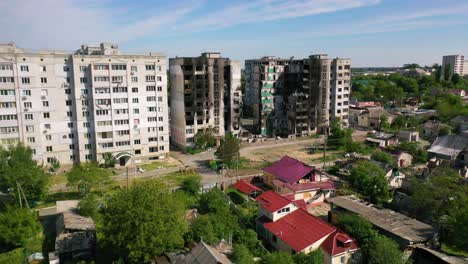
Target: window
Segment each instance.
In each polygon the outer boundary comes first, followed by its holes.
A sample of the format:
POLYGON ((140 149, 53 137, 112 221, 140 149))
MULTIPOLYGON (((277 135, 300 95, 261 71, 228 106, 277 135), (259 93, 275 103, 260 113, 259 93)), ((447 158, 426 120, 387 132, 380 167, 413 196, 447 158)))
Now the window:
POLYGON ((33 114, 25 114, 25 120, 33 120, 33 114))
POLYGON ((15 93, 15 90, 9 89, 11 90, 0 90, 0 95, 13 95, 14 97, 15 93))
POLYGON ((45 139, 48 141, 52 140, 52 136, 51 135, 47 135, 46 134, 45 139))
POLYGON ((133 109, 133 114, 139 114, 140 113, 138 108, 134 108, 136 109, 133 109))
POLYGON ((70 155, 70 160, 73 161, 75 160, 75 155, 70 155))
POLYGON ((16 126, 12 126, 14 127, 0 127, 0 134, 4 134, 17 133, 18 131, 18 127, 16 126))
POLYGON ((150 153, 157 152, 158 151, 157 147, 149 147, 149 151, 150 153))
POLYGON ((29 143, 35 143, 35 137, 28 137, 27 140, 29 143))
POLYGON ((63 66, 63 70, 64 72, 68 72, 69 71, 69 67, 67 66, 63 66))
POLYGON ((157 89, 158 92, 161 92, 162 90, 162 86, 158 86, 157 89))
POLYGON ((140 155, 141 154, 141 150, 136 150, 134 151, 135 155, 140 155))
POLYGON ((95 88, 95 93, 97 94, 101 94, 110 93, 110 88, 95 88))
POLYGON ((164 149, 164 146, 159 146, 159 150, 162 151, 164 151, 165 147, 164 149))
POLYGON ((34 132, 34 126, 26 126, 26 132, 34 132))
POLYGON ((156 87, 154 86, 146 86, 146 91, 151 92, 152 91, 156 91, 156 87))
POLYGON ((133 83, 137 83, 138 81, 138 77, 131 77, 131 82, 133 83))
POLYGON ((112 82, 118 83, 123 82, 123 76, 112 76, 112 82))
POLYGON ((41 67, 40 65, 40 71, 42 72, 46 72, 47 71, 46 66, 42 65, 41 67))
POLYGON ((52 152, 53 150, 52 146, 46 146, 46 151, 48 152, 52 152))
POLYGON ((74 144, 70 144, 69 147, 70 150, 74 150, 75 149, 75 145, 74 144))
POLYGON ((113 87, 112 90, 113 88, 113 93, 127 93, 128 90, 127 87, 113 87))
POLYGON ((86 154, 85 157, 86 160, 92 160, 92 154, 86 154))
POLYGON ((156 100, 156 96, 148 96, 147 98, 147 102, 157 101, 156 100))
POLYGON ((24 102, 24 108, 32 108, 32 102, 24 102))
POLYGON ((14 82, 14 78, 12 77, 0 77, 0 83, 12 83, 14 82))
POLYGON ((128 109, 116 109, 114 110, 115 114, 128 114, 128 109))
POLYGON ((111 104, 111 100, 109 99, 97 99, 95 101, 97 106, 98 105, 109 105, 111 104))
POLYGON ((90 127, 90 123, 88 122, 84 122, 83 125, 84 128, 89 128, 90 127))
POLYGON ((71 89, 67 88, 66 90, 65 88, 65 94, 71 94, 71 89))
POLYGON ((91 134, 89 133, 84 133, 84 138, 88 138, 86 139, 91 138, 91 134))
POLYGON ((132 93, 138 93, 138 87, 133 87, 132 89, 132 93))
POLYGON ((110 126, 112 125, 112 121, 97 121, 97 126, 110 126))
POLYGON ((50 113, 49 112, 45 112, 44 114, 43 112, 43 117, 46 118, 50 118, 50 113))
POLYGON ((112 64, 111 66, 112 70, 126 70, 126 65, 124 64, 112 64))
POLYGON ((133 98, 132 101, 133 103, 138 104, 139 103, 139 99, 137 98, 133 98))
POLYGON ((164 131, 164 127, 159 127, 158 130, 160 131, 164 131))
POLYGON ((13 65, 11 64, 0 64, 0 70, 11 70, 13 69, 13 65))
POLYGON ((73 133, 69 133, 71 134, 68 134, 68 138, 73 139, 74 138, 74 134, 73 133))
POLYGON ((29 67, 27 66, 20 66, 20 71, 25 72, 29 72, 29 67))
POLYGON ((109 68, 110 67, 106 64, 97 64, 99 65, 94 65, 94 70, 108 70, 109 68))
POLYGON ((157 81, 162 81, 162 77, 161 76, 157 76, 157 81))
POLYGON ((163 101, 163 97, 159 96, 161 97, 158 97, 158 102, 162 102, 163 101))
POLYGON ((70 122, 66 125, 68 125, 68 128, 73 128, 74 127, 72 122, 70 122))
POLYGON ((137 145, 141 144, 141 143, 140 139, 136 139, 135 141, 134 139, 134 144, 137 145))
POLYGON ((158 121, 163 121, 163 117, 161 116, 162 117, 158 117, 158 121))
POLYGON ((133 72, 137 72, 137 66, 131 66, 131 71, 133 72))
POLYGON ((85 144, 85 149, 87 150, 91 149, 91 144, 85 144))
POLYGON ((66 106, 71 106, 72 105, 72 101, 70 100, 66 100, 66 106))
POLYGON ((105 76, 96 76, 95 78, 94 76, 94 81, 97 82, 107 82, 109 81, 109 77, 105 76))
POLYGON ((149 76, 146 76, 146 82, 155 82, 155 76, 151 76, 153 75, 149 76))
POLYGON ((80 77, 80 83, 87 83, 87 77, 80 77))
POLYGON ((22 95, 25 96, 31 96, 31 90, 22 90, 22 95))
POLYGON ((148 117, 147 120, 149 122, 156 122, 156 117, 148 117))
POLYGON ((155 65, 145 65, 146 70, 155 70, 155 65))
POLYGON ((79 66, 79 71, 81 72, 85 72, 87 70, 87 66, 79 66))
POLYGON ((109 110, 96 110, 96 115, 109 115, 109 110))
POLYGON ((130 141, 118 141, 120 142, 116 142, 116 145, 117 147, 122 146, 129 146, 130 145, 130 141))
POLYGON ((49 107, 49 102, 47 101, 42 101, 43 107, 49 107))
POLYGON ((129 120, 127 119, 124 119, 120 120, 114 120, 114 124, 117 125, 127 125, 129 124, 129 120))
POLYGON ((340 261, 341 264, 346 264, 346 256, 341 256, 340 261))
POLYGON ((22 80, 22 84, 30 84, 30 78, 28 77, 23 77, 22 80))
POLYGON ((128 98, 114 98, 113 101, 113 103, 117 104, 122 103, 128 103, 128 98))
POLYGON ((88 100, 82 100, 81 102, 83 106, 88 106, 89 104, 88 100))
POLYGON ((82 114, 83 117, 88 117, 89 115, 89 111, 83 111, 82 114))

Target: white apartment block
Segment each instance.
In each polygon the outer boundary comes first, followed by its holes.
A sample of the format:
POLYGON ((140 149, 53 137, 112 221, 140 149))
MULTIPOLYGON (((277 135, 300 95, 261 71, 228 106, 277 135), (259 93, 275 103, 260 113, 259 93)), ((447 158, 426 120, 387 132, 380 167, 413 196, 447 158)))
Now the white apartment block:
POLYGON ((442 62, 442 66, 443 70, 449 63, 451 67, 452 74, 457 74, 461 76, 468 75, 468 60, 465 60, 465 59, 464 55, 446 55, 448 56, 443 56, 442 62))
POLYGON ((115 44, 102 44, 98 47, 83 46, 72 54, 54 51, 29 52, 18 48, 13 44, 0 44, 0 144, 5 145, 20 141, 31 147, 36 160, 46 163, 55 157, 63 164, 91 161, 101 162, 104 153, 111 153, 121 166, 164 158, 169 151, 169 131, 166 59, 162 54, 136 55, 123 55, 115 44))

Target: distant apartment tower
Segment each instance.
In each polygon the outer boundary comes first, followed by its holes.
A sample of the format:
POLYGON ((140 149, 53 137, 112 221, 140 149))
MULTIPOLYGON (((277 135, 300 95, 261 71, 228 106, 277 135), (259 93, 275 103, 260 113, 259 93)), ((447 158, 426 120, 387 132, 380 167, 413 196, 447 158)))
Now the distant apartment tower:
POLYGON ((228 133, 238 134, 240 129, 240 119, 241 101, 242 95, 240 87, 240 63, 229 59, 221 57, 220 53, 208 52, 210 53, 203 53, 198 57, 178 57, 169 59, 171 89, 170 93, 171 103, 171 137, 172 143, 182 148, 185 148, 193 146, 196 133, 210 127, 214 129, 218 139, 228 133))
POLYGON ((468 60, 465 60, 465 57, 462 55, 449 55, 447 56, 443 56, 442 63, 442 68, 444 69, 447 65, 451 64, 451 73, 453 74, 457 74, 462 76, 464 75, 468 75, 468 60))
POLYGON ((348 117, 351 74, 351 59, 331 58, 323 54, 318 55, 312 55, 307 58, 298 60, 268 57, 245 61, 246 82, 245 103, 246 109, 253 117, 253 127, 254 133, 270 136, 287 136, 291 135, 302 136, 310 135, 314 133, 326 133, 331 121, 336 117, 340 118, 343 125, 348 126, 348 117))
POLYGON ((56 157, 62 164, 90 161, 101 161, 105 153, 111 153, 121 166, 165 157, 169 150, 169 136, 166 62, 165 57, 159 54, 139 55, 123 55, 115 44, 102 44, 97 47, 83 46, 72 54, 54 51, 47 51, 31 53, 18 48, 13 44, 0 44, 0 143, 3 145, 20 141, 31 147, 35 158, 40 161, 49 162, 56 157))

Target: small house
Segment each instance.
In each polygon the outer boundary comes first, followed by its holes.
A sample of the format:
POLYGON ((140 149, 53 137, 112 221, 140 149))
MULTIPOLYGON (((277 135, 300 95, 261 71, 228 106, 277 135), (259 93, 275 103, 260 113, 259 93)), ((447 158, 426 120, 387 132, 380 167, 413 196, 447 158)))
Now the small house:
POLYGON ((259 209, 259 216, 256 221, 256 227, 258 235, 270 245, 277 250, 294 254, 301 253, 307 254, 320 248, 324 251, 324 258, 323 263, 329 264, 336 263, 352 263, 360 260, 359 247, 358 243, 352 237, 335 227, 313 215, 308 213, 280 195, 272 191, 268 191, 257 197, 257 201, 262 205, 259 209))
POLYGON ((464 131, 468 130, 468 116, 465 116, 459 115, 450 120, 451 125, 459 131, 464 131))
POLYGON ((446 135, 445 136, 437 137, 428 150, 429 155, 435 158, 448 161, 454 165, 459 165, 464 166, 468 165, 468 135, 446 135))
POLYGON ((404 142, 418 142, 419 140, 419 132, 415 131, 400 131, 398 135, 398 137, 399 141, 404 142))

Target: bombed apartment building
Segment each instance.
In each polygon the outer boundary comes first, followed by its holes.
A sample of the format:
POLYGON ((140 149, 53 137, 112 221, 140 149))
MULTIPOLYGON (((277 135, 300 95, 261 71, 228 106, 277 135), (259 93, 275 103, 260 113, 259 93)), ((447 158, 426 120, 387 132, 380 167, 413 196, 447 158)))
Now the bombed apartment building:
POLYGON ((246 80, 245 103, 246 114, 253 116, 253 133, 268 136, 279 136, 284 137, 292 135, 299 136, 305 136, 317 133, 326 133, 331 121, 336 117, 340 118, 343 125, 348 126, 348 117, 351 74, 351 59, 331 58, 323 54, 318 55, 312 55, 307 58, 297 60, 293 59, 285 59, 274 57, 264 57, 260 59, 248 60, 245 63, 246 80))
POLYGON ((228 133, 238 134, 240 129, 240 119, 241 101, 242 95, 240 87, 240 62, 233 61, 228 58, 221 57, 220 53, 208 52, 210 53, 203 53, 198 57, 176 57, 169 60, 170 67, 171 95, 171 133, 172 143, 179 147, 184 148, 193 146, 196 133, 205 129, 210 128, 214 129, 215 135, 219 138, 228 133))

